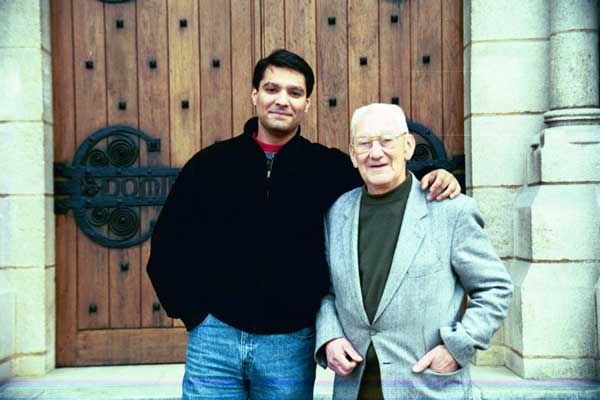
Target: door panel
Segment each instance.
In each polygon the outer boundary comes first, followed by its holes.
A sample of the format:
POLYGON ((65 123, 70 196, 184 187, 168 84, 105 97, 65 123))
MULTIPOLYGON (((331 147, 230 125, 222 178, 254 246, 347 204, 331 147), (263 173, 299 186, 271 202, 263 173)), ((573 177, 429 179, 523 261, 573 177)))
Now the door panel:
MULTIPOLYGON (((347 151, 349 136, 349 120, 354 109, 370 102, 398 102, 409 118, 431 129, 444 143, 449 157, 463 153, 462 2, 458 0, 312 0, 291 1, 269 0, 140 0, 110 3, 97 0, 52 0, 51 5, 52 25, 55 162, 70 164, 78 147, 94 132, 110 125, 128 125, 160 140, 160 151, 143 151, 142 139, 136 139, 140 158, 128 167, 180 167, 198 150, 240 133, 244 123, 254 112, 250 98, 253 64, 276 48, 285 47, 303 56, 315 70, 316 80, 311 107, 303 124, 303 135, 312 140, 347 151)), ((183 362, 187 335, 180 321, 171 321, 162 309, 144 270, 150 251, 150 241, 125 249, 109 249, 92 242, 76 225, 72 212, 56 217, 57 301, 57 366, 183 362)), ((139 221, 137 237, 149 229, 160 211, 158 206, 135 206, 139 221)), ((114 137, 99 143, 103 151, 115 147, 114 137)), ((109 228, 103 229, 107 236, 115 236, 109 228)), ((142 186, 141 182, 129 182, 133 187, 142 186)), ((240 239, 232 232, 231 242, 240 239)))

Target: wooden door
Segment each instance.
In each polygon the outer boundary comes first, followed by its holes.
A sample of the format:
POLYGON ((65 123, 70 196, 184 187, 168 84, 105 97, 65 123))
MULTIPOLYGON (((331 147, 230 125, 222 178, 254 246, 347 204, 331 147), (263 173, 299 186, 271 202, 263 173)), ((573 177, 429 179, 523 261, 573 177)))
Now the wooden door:
MULTIPOLYGON (((111 125, 127 125, 160 140, 160 152, 141 152, 132 167, 181 167, 197 150, 240 133, 245 121, 254 114, 250 99, 252 71, 255 61, 282 46, 302 55, 314 68, 318 82, 312 96, 313 106, 303 124, 303 134, 311 140, 346 150, 348 145, 348 125, 352 110, 369 102, 398 102, 412 120, 426 126, 441 138, 450 157, 463 153, 462 0, 137 0, 131 1, 51 0, 51 16, 54 106, 54 150, 56 163, 71 163, 77 149, 95 132, 111 125)), ((106 248, 92 241, 77 227, 72 213, 56 215, 57 307, 57 366, 183 362, 187 335, 180 322, 166 317, 144 272, 150 243, 122 249, 106 248)), ((140 236, 160 210, 155 207, 138 207, 140 236)), ((111 147, 109 139, 99 146, 111 147)))

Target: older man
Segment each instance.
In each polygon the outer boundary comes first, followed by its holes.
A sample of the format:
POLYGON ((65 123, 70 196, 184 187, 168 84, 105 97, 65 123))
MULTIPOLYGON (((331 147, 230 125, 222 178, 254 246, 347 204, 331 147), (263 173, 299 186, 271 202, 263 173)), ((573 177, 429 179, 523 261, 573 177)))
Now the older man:
POLYGON ((332 282, 330 293, 323 299, 317 319, 316 359, 324 367, 328 366, 336 372, 334 399, 443 399, 470 398, 469 362, 477 349, 485 349, 506 315, 512 293, 511 280, 483 230, 483 223, 474 199, 461 195, 453 200, 436 203, 428 202, 415 177, 406 170, 406 163, 414 153, 415 139, 408 131, 404 114, 400 107, 387 104, 373 104, 357 109, 352 118, 350 156, 366 185, 341 195, 326 216, 326 247, 332 282), (465 292, 470 298, 464 315, 461 307, 465 292))

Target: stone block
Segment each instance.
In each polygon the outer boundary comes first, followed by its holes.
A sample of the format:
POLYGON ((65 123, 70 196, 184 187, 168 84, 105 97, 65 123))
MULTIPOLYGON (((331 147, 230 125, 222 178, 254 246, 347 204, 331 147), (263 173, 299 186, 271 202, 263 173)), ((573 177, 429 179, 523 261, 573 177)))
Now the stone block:
MULTIPOLYGON (((506 366, 520 376, 526 379, 536 380, 547 379, 595 379, 596 375, 596 361, 593 359, 538 358, 534 359, 528 358, 524 358, 513 352, 507 352, 506 366)), ((547 397, 537 397, 541 399, 547 397)))
POLYGON ((56 328, 56 308, 55 295, 56 291, 55 286, 55 267, 45 268, 45 331, 46 365, 48 369, 53 369, 55 366, 55 350, 56 328))
POLYGON ((40 48, 0 48, 0 75, 4 79, 0 79, 0 94, 0 121, 40 121, 43 117, 43 87, 42 52, 40 48))
POLYGON ((507 319, 503 323, 504 343, 508 349, 512 349, 522 354, 523 350, 523 324, 521 292, 523 291, 523 284, 530 264, 522 261, 514 259, 506 263, 508 271, 511 277, 513 283, 514 289, 512 301, 508 311, 507 319))
POLYGON ((571 32, 554 35, 552 39, 551 54, 551 73, 553 77, 551 91, 550 109, 559 109, 579 107, 598 107, 600 87, 593 82, 598 82, 599 75, 598 66, 598 31, 592 32, 571 32))
MULTIPOLYGON (((520 334, 522 338, 522 348, 515 348, 526 358, 567 358, 571 359, 582 358, 595 358, 597 351, 595 296, 594 287, 600 276, 600 263, 536 263, 527 265, 526 262, 516 261, 517 267, 527 271, 523 282, 515 282, 515 288, 519 295, 514 298, 513 305, 521 310, 522 325, 520 334)), ((509 328, 507 344, 513 349, 513 331, 509 328)))
POLYGON ((471 42, 471 114, 486 113, 501 113, 544 112, 548 109, 549 85, 549 41, 526 41, 522 42, 485 42, 481 43, 471 42), (533 75, 530 71, 536 71, 533 75))
POLYGON ((600 246, 597 245, 598 231, 600 224, 600 205, 598 191, 598 185, 590 184, 577 185, 570 185, 543 185, 525 188, 519 192, 516 205, 517 213, 515 224, 518 228, 515 232, 515 256, 526 259, 566 261, 589 260, 600 260, 600 246))
POLYGON ((551 3, 552 31, 557 32, 580 29, 598 29, 598 4, 597 0, 554 0, 548 3, 551 3))
MULTIPOLYGON (((0 363, 12 356, 14 352, 15 328, 15 321, 14 317, 15 313, 15 293, 6 276, 7 275, 5 270, 0 270, 0 308, 3 312, 0 312, 0 363)), ((0 374, 0 380, 2 379, 0 374)))
POLYGON ((2 362, 0 362, 0 386, 1 388, 1 383, 8 380, 13 377, 12 370, 12 360, 6 360, 2 362))
POLYGON ((53 134, 53 126, 47 123, 43 123, 44 137, 44 170, 45 174, 44 189, 43 193, 48 194, 54 194, 54 157, 53 134))
POLYGON ((598 367, 597 371, 598 375, 597 378, 600 378, 600 356, 600 341, 600 279, 594 287, 594 293, 596 313, 596 341, 598 348, 597 347, 598 355, 597 353, 598 363, 598 367))
POLYGON ((543 146, 540 150, 540 173, 542 181, 556 183, 564 182, 566 183, 600 181, 600 148, 598 141, 600 134, 600 126, 588 125, 561 126, 545 129, 543 133, 543 146))
POLYGON ((491 345, 490 348, 484 351, 480 350, 476 354, 472 363, 479 366, 504 366, 504 347, 501 345, 491 345))
POLYGON ((38 196, 16 196, 0 197, 0 268, 4 266, 17 267, 43 267, 46 263, 46 236, 47 227, 45 219, 48 208, 47 204, 48 200, 44 195, 38 196))
POLYGON ((19 354, 32 353, 43 353, 47 350, 46 335, 46 329, 47 313, 46 301, 47 297, 46 290, 46 273, 45 268, 23 268, 21 269, 11 269, 7 270, 7 277, 16 294, 15 309, 15 352, 19 354))
POLYGON ((46 267, 55 265, 55 224, 54 203, 54 199, 51 197, 45 197, 45 235, 44 241, 45 257, 45 265, 46 267))
POLYGON ((481 188, 473 187, 472 191, 472 195, 477 201, 485 223, 485 230, 498 256, 503 257, 511 256, 513 252, 512 216, 515 199, 516 189, 506 188, 481 188))
POLYGON ((472 164, 472 144, 471 135, 472 117, 470 116, 465 119, 464 126, 464 140, 465 148, 464 146, 465 156, 465 183, 468 195, 472 196, 472 173, 473 169, 472 164))
POLYGON ((41 30, 41 34, 42 48, 49 52, 51 51, 51 44, 50 21, 50 14, 51 16, 50 7, 50 0, 40 0, 40 8, 41 30))
POLYGON ((40 48, 42 39, 40 15, 40 0, 0 0, 0 47, 23 47, 40 48))
POLYGON ((46 143, 46 132, 41 122, 17 122, 0 124, 0 170, 4 174, 0 182, 0 194, 37 194, 52 193, 46 191, 48 183, 52 181, 52 160, 46 160, 45 152, 48 146, 52 147, 52 143, 46 143))
POLYGON ((471 129, 472 185, 477 186, 523 185, 526 177, 526 166, 527 154, 533 137, 538 136, 544 125, 543 114, 533 115, 472 116, 471 129))
POLYGON ((42 52, 42 85, 43 107, 43 120, 50 123, 53 123, 52 88, 52 66, 51 55, 47 52, 42 52))
POLYGON ((463 63, 464 67, 463 73, 464 91, 463 101, 464 109, 464 115, 468 117, 471 113, 471 47, 470 45, 464 49, 463 63))
POLYGON ((24 354, 16 356, 13 360, 13 374, 16 376, 38 376, 43 375, 50 370, 47 366, 46 354, 24 354))
POLYGON ((473 42, 485 40, 536 39, 549 37, 549 21, 550 5, 547 0, 505 0, 501 1, 491 0, 471 0, 471 38, 473 42))

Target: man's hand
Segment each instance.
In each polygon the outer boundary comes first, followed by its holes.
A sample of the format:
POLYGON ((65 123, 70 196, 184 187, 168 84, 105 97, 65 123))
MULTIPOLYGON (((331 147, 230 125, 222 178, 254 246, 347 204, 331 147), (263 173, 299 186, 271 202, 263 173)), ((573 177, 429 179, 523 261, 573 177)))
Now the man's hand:
POLYGON ((461 188, 457 180, 452 174, 445 170, 441 169, 432 171, 424 176, 421 181, 421 188, 423 191, 430 187, 430 191, 427 197, 428 200, 436 199, 438 202, 447 198, 453 199, 460 194, 461 188))
POLYGON ((445 373, 450 373, 455 371, 460 367, 445 345, 438 345, 427 353, 413 366, 412 371, 415 373, 420 373, 428 368, 435 372, 444 374, 445 373))
POLYGON ((325 349, 329 368, 339 375, 344 376, 348 375, 353 371, 357 364, 363 361, 363 359, 356 351, 350 342, 344 338, 337 338, 328 342, 325 349))

